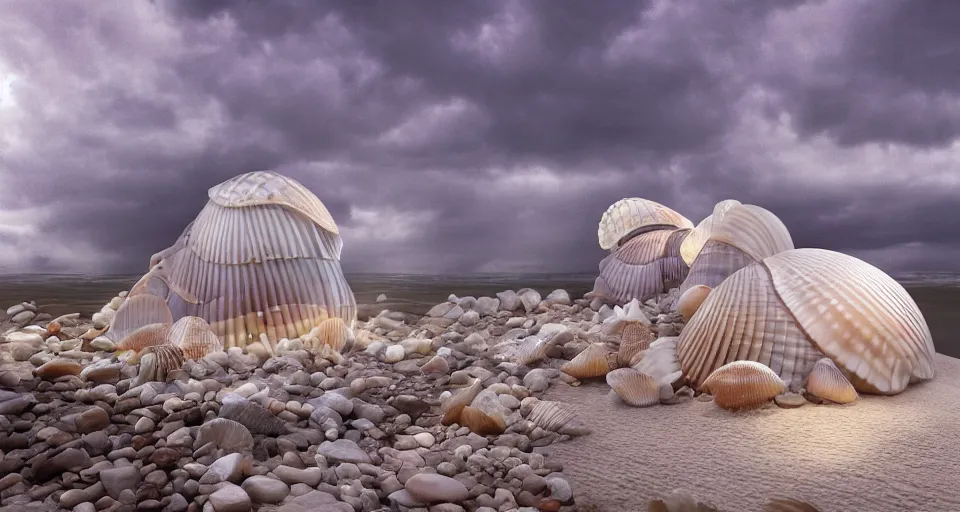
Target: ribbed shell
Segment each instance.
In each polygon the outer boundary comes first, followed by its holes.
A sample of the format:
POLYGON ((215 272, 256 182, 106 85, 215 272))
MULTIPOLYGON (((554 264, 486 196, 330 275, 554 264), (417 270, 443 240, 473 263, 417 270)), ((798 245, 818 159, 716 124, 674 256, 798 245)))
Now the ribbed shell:
POLYGON ((110 327, 104 335, 113 341, 117 342, 126 338, 129 334, 143 326, 150 324, 172 324, 173 320, 171 312, 163 298, 147 294, 141 294, 128 297, 119 308, 110 327))
POLYGON ((734 207, 741 204, 739 201, 729 199, 718 202, 715 206, 712 214, 703 219, 691 232, 683 241, 680 248, 680 254, 688 266, 691 265, 697 257, 704 245, 710 237, 712 233, 714 224, 720 221, 727 212, 734 207))
POLYGON ((356 319, 356 301, 340 267, 339 257, 342 243, 335 225, 320 201, 295 181, 269 172, 258 172, 239 176, 211 189, 209 202, 171 248, 154 255, 152 268, 131 291, 131 295, 150 294, 163 298, 175 320, 189 315, 203 318, 226 347, 241 347, 258 340, 263 332, 271 342, 300 337, 328 318, 340 318, 351 329, 356 319))
POLYGON ((821 399, 836 403, 843 404, 854 402, 858 397, 856 390, 844 374, 830 358, 823 358, 815 364, 804 385, 806 391, 821 399))
POLYGON ((616 354, 611 353, 604 344, 596 343, 590 345, 582 351, 575 358, 561 366, 560 370, 569 375, 575 378, 580 379, 599 377, 606 375, 615 365, 616 359, 616 354))
POLYGON ((514 357, 514 362, 519 365, 524 366, 528 366, 537 361, 542 360, 545 356, 548 343, 537 336, 529 336, 521 342, 514 357))
POLYGON ((607 333, 617 337, 619 340, 619 346, 617 356, 617 362, 618 366, 623 367, 628 366, 631 359, 638 353, 648 348, 651 342, 657 338, 650 327, 641 322, 637 321, 622 319, 614 322, 606 330, 607 333))
POLYGON ((323 321, 311 332, 315 333, 318 341, 321 346, 327 346, 339 352, 345 347, 348 336, 348 328, 345 322, 339 317, 334 317, 323 321))
POLYGON ((552 401, 545 401, 541 400, 534 404, 527 418, 537 426, 545 430, 553 432, 558 432, 568 424, 575 420, 576 416, 572 409, 560 402, 552 401))
POLYGON ((659 386, 653 378, 639 372, 632 368, 621 368, 609 372, 606 376, 606 382, 625 403, 639 407, 646 407, 659 404, 659 386))
POLYGON ((692 222, 673 210, 661 204, 649 200, 638 198, 626 198, 618 201, 609 207, 602 216, 598 229, 598 239, 602 249, 609 250, 617 246, 621 239, 638 230, 654 226, 670 226, 678 228, 693 228, 692 222))
POLYGON ((935 374, 934 355, 935 351, 930 331, 917 305, 902 286, 878 268, 851 256, 821 249, 795 249, 767 258, 763 263, 769 270, 777 293, 798 324, 820 350, 851 374, 851 381, 860 392, 887 394, 895 394, 904 390, 909 383, 933 378, 935 374))
POLYGON ((679 296, 677 303, 677 309, 686 322, 690 320, 705 300, 711 291, 711 288, 703 285, 696 285, 686 290, 683 294, 679 296))
POLYGON ((137 385, 152 381, 165 382, 169 373, 182 368, 184 361, 183 351, 177 347, 162 345, 148 347, 139 354, 139 371, 137 379, 137 385))
POLYGON ((756 361, 770 368, 789 385, 791 390, 798 390, 815 363, 823 356, 798 327, 793 317, 774 292, 769 275, 761 264, 753 264, 736 272, 713 290, 681 332, 677 349, 677 354, 684 374, 691 382, 693 387, 700 386, 709 375, 725 364, 740 360, 756 361))
POLYGON ((714 223, 710 240, 726 243, 741 250, 756 261, 794 248, 793 241, 786 227, 778 217, 769 211, 759 206, 739 204, 732 207, 725 213, 720 221, 714 223))
POLYGON ((213 441, 216 447, 228 453, 249 453, 253 451, 254 441, 252 435, 245 426, 235 421, 223 418, 216 418, 200 426, 193 449, 197 449, 213 441))
POLYGON ((169 333, 170 342, 182 349, 186 358, 198 360, 213 352, 223 351, 223 344, 212 330, 207 322, 200 317, 188 316, 182 318, 173 324, 169 333))
POLYGON ((595 284, 594 291, 614 302, 624 303, 634 299, 645 300, 669 288, 678 286, 686 277, 689 269, 678 253, 680 242, 690 231, 662 228, 632 237, 622 246, 602 260, 599 265, 599 276, 595 284))
POLYGON ((679 291, 681 295, 693 287, 701 285, 715 288, 733 273, 755 262, 755 260, 741 250, 722 242, 711 240, 704 245, 697 258, 691 266, 686 278, 680 286, 679 291))
POLYGON ((278 204, 289 208, 302 214, 324 229, 334 234, 339 234, 339 230, 325 205, 311 192, 297 181, 270 171, 256 171, 237 176, 209 189, 208 194, 211 201, 222 206, 235 208, 240 207, 271 204, 278 204))
POLYGON ((704 387, 713 397, 716 404, 724 409, 735 410, 748 409, 758 407, 768 402, 785 391, 785 384, 773 370, 762 364, 752 361, 735 361, 719 368, 710 375, 704 382, 704 387))
POLYGON ((219 417, 235 421, 245 426, 249 432, 274 436, 286 433, 288 424, 275 416, 266 409, 246 400, 225 402, 219 410, 219 417))
POLYGON ((132 332, 121 341, 117 346, 118 351, 132 350, 139 352, 149 347, 170 344, 169 334, 171 327, 169 324, 153 323, 144 326, 132 332))
POLYGON ((459 423, 478 435, 485 436, 502 434, 505 429, 505 421, 500 417, 496 415, 491 416, 477 408, 466 406, 461 410, 459 423))

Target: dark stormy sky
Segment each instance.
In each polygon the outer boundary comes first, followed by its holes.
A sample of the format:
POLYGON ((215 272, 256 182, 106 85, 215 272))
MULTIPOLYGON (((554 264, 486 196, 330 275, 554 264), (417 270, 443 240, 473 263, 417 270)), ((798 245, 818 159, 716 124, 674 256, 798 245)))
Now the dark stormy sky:
POLYGON ((604 208, 622 197, 639 196, 662 202, 698 223, 723 198, 764 206, 782 218, 800 247, 822 247, 854 254, 888 271, 960 268, 960 3, 939 0, 727 1, 342 1, 132 1, 116 2, 0 0, 0 272, 142 272, 152 253, 168 246, 203 206, 208 188, 238 173, 270 168, 303 182, 325 202, 343 231, 345 270, 398 272, 591 271, 603 255, 595 237, 604 208))

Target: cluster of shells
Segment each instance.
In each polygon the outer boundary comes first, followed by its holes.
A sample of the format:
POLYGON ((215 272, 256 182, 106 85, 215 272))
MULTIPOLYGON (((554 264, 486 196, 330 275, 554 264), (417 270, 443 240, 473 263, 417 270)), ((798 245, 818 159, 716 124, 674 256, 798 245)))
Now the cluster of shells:
POLYGON ((600 246, 612 253, 602 262, 594 290, 585 296, 598 304, 615 304, 616 314, 605 327, 613 342, 592 345, 560 369, 577 378, 605 377, 612 390, 627 404, 642 407, 677 398, 677 394, 710 394, 717 405, 734 411, 755 408, 774 400, 783 407, 797 407, 806 402, 844 404, 856 401, 860 393, 891 395, 900 393, 909 385, 935 377, 934 344, 922 313, 904 288, 884 272, 853 256, 821 249, 795 248, 787 227, 768 209, 725 199, 696 227, 682 215, 653 201, 630 197, 614 204, 603 214, 598 231, 600 246), (666 293, 674 294, 667 310, 685 321, 679 336, 655 336, 652 324, 638 304, 666 293))

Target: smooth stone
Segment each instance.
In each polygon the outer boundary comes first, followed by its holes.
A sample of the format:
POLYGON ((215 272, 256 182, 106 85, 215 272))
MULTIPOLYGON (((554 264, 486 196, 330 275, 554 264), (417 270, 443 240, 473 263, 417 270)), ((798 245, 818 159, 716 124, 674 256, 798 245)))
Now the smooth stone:
POLYGON ((113 498, 119 500, 121 493, 125 490, 136 489, 139 485, 141 481, 141 475, 139 470, 133 466, 122 466, 103 470, 100 473, 100 480, 103 484, 106 491, 113 498))
POLYGON ((469 490, 460 482, 452 478, 432 473, 419 473, 409 478, 405 484, 405 489, 417 500, 424 503, 437 502, 444 502, 459 503, 469 498, 469 490))
POLYGON ((213 462, 207 469, 203 476, 200 478, 199 483, 204 484, 214 484, 222 482, 239 482, 242 476, 243 460, 243 456, 238 453, 231 453, 220 458, 213 462))
POLYGON ((340 439, 333 441, 325 441, 319 447, 318 452, 330 461, 337 462, 368 463, 372 462, 369 455, 360 448, 357 443, 346 439, 340 439))
POLYGON ((266 503, 270 504, 282 502, 290 493, 290 487, 283 481, 259 475, 255 475, 246 479, 241 486, 254 503, 266 503))
POLYGON ((775 397, 774 400, 779 407, 789 409, 802 407, 804 405, 809 401, 802 395, 794 393, 785 393, 775 397))
POLYGON ((323 473, 321 469, 315 468, 300 469, 282 465, 275 468, 272 472, 275 476, 283 482, 289 485, 300 483, 306 484, 311 487, 315 487, 323 480, 323 473))
POLYGON ((237 485, 226 483, 216 491, 209 496, 209 503, 212 505, 215 512, 249 512, 252 508, 252 503, 251 499, 243 489, 237 485))

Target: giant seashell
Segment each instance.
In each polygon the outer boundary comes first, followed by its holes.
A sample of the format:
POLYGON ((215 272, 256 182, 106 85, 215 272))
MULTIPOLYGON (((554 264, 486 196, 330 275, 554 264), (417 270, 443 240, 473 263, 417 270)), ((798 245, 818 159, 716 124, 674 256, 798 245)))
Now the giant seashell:
POLYGON ((598 229, 598 240, 602 249, 609 250, 619 245, 626 236, 647 230, 661 227, 674 228, 694 228, 692 222, 675 211, 659 203, 650 200, 638 198, 625 198, 614 203, 605 211, 601 218, 598 229))
POLYGON ((138 385, 153 381, 165 382, 170 373, 174 371, 182 368, 184 361, 183 351, 178 347, 170 345, 160 345, 148 347, 139 354, 139 372, 136 381, 138 385))
POLYGON ((133 332, 144 326, 152 324, 162 324, 169 325, 173 323, 172 314, 166 302, 160 297, 148 293, 132 296, 125 300, 118 310, 109 329, 103 334, 115 342, 122 341, 133 332))
POLYGON ((815 364, 805 383, 805 387, 807 392, 823 400, 840 404, 853 403, 858 397, 856 390, 844 374, 830 358, 823 358, 815 364))
POLYGON ((736 271, 762 259, 794 248, 792 239, 785 225, 773 213, 759 206, 736 204, 727 209, 719 221, 714 221, 708 239, 691 265, 688 275, 680 287, 681 295, 693 286, 702 285, 714 288, 736 271))
MULTIPOLYGON (((208 190, 209 201, 172 246, 151 257, 151 268, 130 291, 130 299, 143 294, 155 295, 165 302, 175 320, 188 316, 200 317, 207 322, 226 348, 244 346, 259 340, 263 332, 273 344, 284 338, 299 338, 328 318, 340 318, 352 329, 356 319, 356 300, 343 275, 339 261, 342 243, 337 227, 323 203, 299 182, 272 172, 258 171, 237 176, 208 190)), ((131 323, 120 310, 114 323, 131 323)))
POLYGON ((638 301, 634 299, 623 309, 615 308, 615 316, 603 328, 604 334, 619 338, 619 347, 617 357, 617 367, 623 367, 628 366, 632 358, 640 352, 647 349, 652 341, 656 338, 651 328, 651 323, 644 313, 638 301))
POLYGON ((219 411, 219 417, 235 421, 245 426, 250 433, 278 436, 287 432, 287 424, 264 408, 247 400, 224 402, 219 411))
POLYGON ((681 333, 678 354, 684 374, 697 385, 716 368, 734 360, 754 360, 768 366, 795 390, 799 388, 817 361, 826 355, 845 371, 856 390, 866 393, 897 394, 912 383, 933 378, 935 374, 933 358, 935 351, 929 329, 917 305, 901 285, 877 268, 854 257, 822 249, 795 249, 776 254, 738 271, 713 290, 681 333))
POLYGON ((571 435, 584 435, 589 433, 589 429, 580 423, 572 409, 561 402, 539 400, 532 407, 527 417, 534 425, 548 431, 571 435))
POLYGON ((696 285, 687 289, 684 293, 679 296, 677 303, 677 309, 685 321, 688 322, 699 308, 711 291, 710 287, 703 285, 696 285))
POLYGON ((616 361, 617 355, 610 352, 602 343, 595 343, 590 345, 582 351, 573 359, 562 365, 559 369, 566 374, 578 379, 584 379, 605 376, 611 369, 616 367, 616 361))
POLYGON ((768 402, 785 391, 786 387, 784 383, 776 373, 765 365, 752 361, 735 361, 719 368, 710 375, 703 384, 702 389, 710 393, 719 407, 731 410, 739 410, 755 408, 768 402))
POLYGON ((659 404, 659 386, 653 378, 639 372, 632 368, 621 368, 609 372, 606 376, 606 382, 625 403, 639 407, 646 407, 659 404))
POLYGON ((133 331, 122 340, 117 346, 117 351, 122 351, 131 350, 139 352, 149 347, 163 345, 168 345, 171 343, 169 337, 171 327, 169 324, 155 323, 146 325, 133 331))
POLYGON ((622 304, 634 299, 644 301, 670 288, 679 286, 686 276, 689 268, 679 255, 679 249, 684 238, 689 233, 689 229, 674 229, 668 226, 654 229, 634 236, 601 261, 599 265, 599 275, 595 281, 593 290, 590 295, 603 297, 612 302, 622 304))
POLYGON ((482 436, 497 435, 504 433, 506 427, 503 418, 498 415, 489 415, 477 408, 469 406, 464 406, 461 411, 458 423, 475 433, 482 436))
POLYGON ((185 358, 198 360, 213 352, 223 351, 223 346, 220 340, 212 330, 207 322, 199 317, 188 316, 180 319, 171 326, 168 336, 171 344, 179 347, 183 350, 185 358))
POLYGON ((742 205, 738 200, 728 199, 719 202, 715 205, 712 214, 703 219, 691 232, 683 241, 680 248, 680 255, 687 265, 692 265, 702 248, 712 234, 714 225, 718 224, 726 213, 735 206, 742 205))
POLYGON ((254 446, 254 440, 248 429, 243 425, 235 421, 224 418, 216 418, 200 426, 194 445, 195 450, 211 442, 215 444, 216 448, 228 453, 251 453, 254 446))

